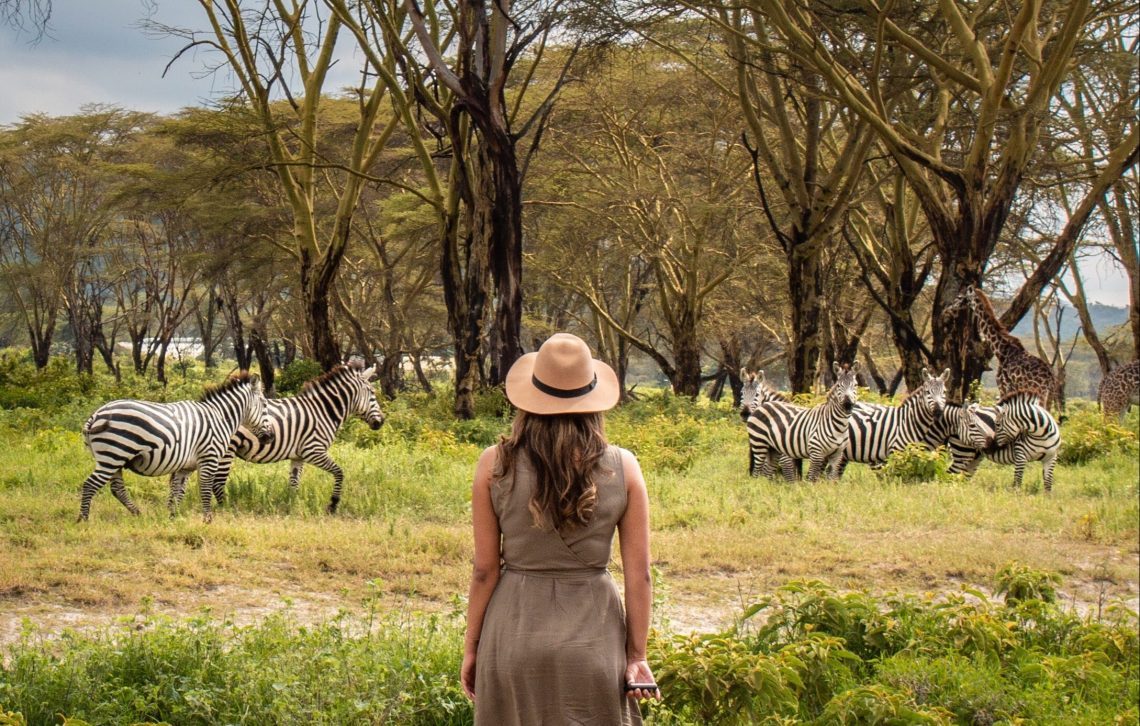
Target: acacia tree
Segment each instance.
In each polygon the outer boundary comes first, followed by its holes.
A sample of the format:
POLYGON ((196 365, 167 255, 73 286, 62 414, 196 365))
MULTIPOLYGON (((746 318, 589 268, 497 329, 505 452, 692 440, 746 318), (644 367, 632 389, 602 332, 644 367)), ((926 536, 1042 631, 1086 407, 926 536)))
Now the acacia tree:
MULTIPOLYGON (((871 203, 866 208, 851 208, 841 234, 859 265, 861 279, 871 298, 887 316, 895 348, 900 360, 902 375, 909 389, 914 391, 923 381, 922 368, 935 363, 934 356, 924 339, 916 319, 916 305, 934 265, 935 251, 927 233, 917 200, 907 189, 905 178, 896 171, 872 186, 865 198, 871 203)), ((867 370, 874 372, 873 360, 867 370)))
MULTIPOLYGON (((980 285, 1019 186, 1040 147, 1042 127, 1071 68, 1078 41, 1090 38, 1091 20, 1102 12, 1115 12, 1116 3, 1100 2, 1095 9, 1088 0, 1045 5, 1041 0, 1022 3, 1011 21, 1004 5, 985 4, 970 8, 952 0, 883 6, 867 3, 859 14, 838 13, 825 4, 803 1, 749 0, 781 37, 791 55, 816 70, 844 105, 866 122, 891 154, 920 203, 939 253, 941 268, 933 302, 933 356, 953 369, 953 389, 964 396, 970 380, 979 377, 985 359, 965 312, 947 319, 941 313, 966 286, 980 285), (884 70, 905 68, 915 87, 914 93, 892 96, 884 91, 884 70), (874 50, 870 63, 858 63, 854 47, 867 44, 874 50)), ((1087 198, 1095 201, 1135 158, 1136 139, 1133 133, 1112 149, 1089 188, 1087 198)), ((1088 215, 1077 215, 1065 240, 1075 235, 1088 215)), ((1052 278, 1052 257, 1047 257, 1040 274, 1052 278)), ((1025 290, 1040 289, 1041 279, 1035 272, 1025 290)))
POLYGON ((44 115, 29 115, 0 135, 0 211, 4 241, 0 254, 0 270, 9 293, 16 302, 27 329, 36 366, 46 366, 58 316, 66 310, 74 339, 77 368, 82 372, 90 372, 94 337, 101 337, 101 304, 106 291, 100 276, 102 248, 106 231, 116 212, 113 202, 117 165, 122 162, 124 150, 148 116, 111 107, 87 106, 78 115, 52 118, 44 115))
POLYGON ((369 171, 399 125, 399 117, 382 113, 390 80, 372 68, 362 68, 359 82, 334 113, 325 113, 328 102, 324 93, 344 27, 341 17, 334 12, 325 17, 317 0, 266 0, 256 7, 227 0, 198 0, 211 27, 207 35, 163 26, 158 29, 189 40, 185 50, 203 45, 217 50, 239 84, 241 103, 235 110, 247 110, 264 135, 267 167, 276 173, 292 216, 292 252, 297 263, 309 353, 327 369, 341 360, 331 314, 333 286, 352 234, 352 221, 369 171), (327 215, 318 215, 319 196, 329 194, 337 201, 327 215), (329 125, 347 133, 330 139, 329 125))
POLYGON ((719 96, 706 94, 693 70, 665 62, 669 57, 651 53, 637 59, 627 53, 615 59, 612 67, 575 92, 576 105, 567 105, 551 125, 552 156, 564 165, 542 188, 546 193, 536 205, 573 211, 581 226, 562 238, 562 248, 543 252, 543 272, 560 285, 575 291, 612 330, 657 363, 678 394, 696 396, 700 390, 705 314, 714 292, 756 251, 748 239, 752 209, 747 202, 748 160, 738 140, 739 117, 736 107, 719 96), (634 327, 641 306, 652 310, 654 326, 634 327))

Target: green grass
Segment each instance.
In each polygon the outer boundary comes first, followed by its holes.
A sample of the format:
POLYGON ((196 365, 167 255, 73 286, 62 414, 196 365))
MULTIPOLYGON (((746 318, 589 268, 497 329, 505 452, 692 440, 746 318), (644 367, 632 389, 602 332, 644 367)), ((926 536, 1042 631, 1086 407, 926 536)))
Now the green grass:
MULTIPOLYGON (((272 692, 274 681, 251 676, 227 694, 207 670, 180 659, 187 648, 215 648, 226 668, 245 668, 264 657, 268 673, 287 672, 290 657, 318 660, 330 646, 312 633, 344 643, 336 668, 394 669, 361 699, 361 722, 376 722, 408 688, 451 702, 455 685, 406 685, 407 667, 423 668, 427 679, 450 677, 457 663, 459 622, 449 618, 457 594, 465 592, 470 565, 470 477, 480 450, 507 428, 501 394, 480 399, 480 419, 454 423, 447 396, 408 395, 383 404, 388 420, 378 433, 356 422, 346 427, 331 453, 346 471, 339 515, 325 515, 332 477, 308 466, 298 491, 287 487, 289 465, 234 465, 226 506, 209 526, 201 522, 194 479, 176 519, 166 514, 167 481, 126 474, 127 486, 144 514, 135 519, 104 490, 94 498, 90 523, 76 526, 79 485, 93 468, 78 431, 85 417, 104 400, 121 396, 172 398, 197 396, 204 382, 221 376, 198 371, 164 391, 143 380, 78 382, 64 369, 36 377, 0 358, 0 606, 0 641, 11 642, 7 663, 36 652, 43 684, 27 671, 0 671, 0 695, 5 681, 43 689, 46 704, 60 697, 46 682, 96 682, 94 667, 105 655, 152 636, 171 650, 171 672, 220 714, 248 694, 272 692), (447 654, 429 665, 361 645, 361 622, 371 614, 385 624, 370 637, 411 644, 433 626, 447 654), (116 617, 133 618, 140 610, 151 614, 129 626, 107 625, 116 617), (39 626, 18 637, 19 617, 39 626), (80 628, 61 642, 54 637, 70 625, 80 628), (287 614, 260 625, 288 603, 287 614)), ((1083 455, 1057 468, 1053 495, 1042 494, 1040 464, 1030 464, 1023 491, 1012 490, 1012 469, 985 463, 973 479, 906 484, 853 464, 840 482, 786 484, 747 476, 745 430, 730 406, 657 394, 606 417, 610 440, 637 453, 650 489, 653 560, 659 573, 657 621, 666 633, 730 629, 744 608, 793 580, 825 579, 841 591, 947 593, 971 585, 989 593, 998 587, 993 574, 1013 560, 1032 570, 1060 573, 1059 602, 1067 611, 1095 617, 1118 600, 1136 608, 1140 514, 1135 437, 1139 414, 1134 409, 1122 430, 1107 431, 1077 407, 1065 430, 1080 430, 1083 455)), ((991 666, 963 666, 947 656, 916 658, 897 661, 956 693, 974 693, 991 666)), ((306 723, 321 676, 306 670, 307 685, 278 705, 248 696, 268 721, 306 723)), ((889 704, 909 681, 895 672, 888 680, 860 670, 860 681, 889 691, 855 692, 832 709, 889 704)), ((124 708, 113 716, 83 716, 94 724, 165 718, 192 724, 191 712, 124 708)), ((75 698, 119 699, 109 691, 77 689, 75 698)), ((161 676, 123 676, 127 691, 161 676)), ((682 709, 658 714, 658 720, 693 718, 682 709)), ((82 716, 85 710, 61 702, 56 712, 82 716)), ((466 703, 456 702, 455 719, 467 719, 466 703)), ((0 696, 0 714, 17 702, 0 696)), ((922 711, 912 689, 904 701, 922 711)))

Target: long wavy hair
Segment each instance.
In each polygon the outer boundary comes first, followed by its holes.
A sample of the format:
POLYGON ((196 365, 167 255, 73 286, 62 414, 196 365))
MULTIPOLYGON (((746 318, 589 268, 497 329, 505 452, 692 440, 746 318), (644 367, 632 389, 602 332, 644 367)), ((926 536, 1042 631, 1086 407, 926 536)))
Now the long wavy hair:
POLYGON ((536 474, 536 487, 528 506, 536 527, 565 531, 586 525, 592 520, 597 499, 597 488, 592 476, 607 447, 602 413, 550 415, 539 415, 517 411, 510 434, 501 438, 494 474, 498 479, 510 473, 516 464, 519 451, 526 452, 536 474))

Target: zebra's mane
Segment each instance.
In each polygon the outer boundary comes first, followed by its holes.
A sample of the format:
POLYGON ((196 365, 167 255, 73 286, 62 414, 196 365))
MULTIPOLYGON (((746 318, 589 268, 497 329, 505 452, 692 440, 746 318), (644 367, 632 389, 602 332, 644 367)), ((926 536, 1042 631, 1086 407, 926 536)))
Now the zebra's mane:
POLYGON ((214 399, 240 386, 260 380, 256 375, 252 375, 247 371, 242 371, 237 374, 230 376, 227 380, 220 384, 207 385, 200 397, 199 402, 206 402, 214 399))
POLYGON ((323 384, 331 380, 341 377, 347 371, 354 370, 349 367, 342 364, 337 364, 330 370, 316 377, 305 382, 298 396, 303 396, 323 386, 323 384))
POLYGON ((1040 397, 1038 393, 1034 391, 1026 389, 1018 389, 1007 394, 997 401, 997 405, 1002 405, 1019 396, 1023 396, 1035 399, 1040 404, 1040 397))

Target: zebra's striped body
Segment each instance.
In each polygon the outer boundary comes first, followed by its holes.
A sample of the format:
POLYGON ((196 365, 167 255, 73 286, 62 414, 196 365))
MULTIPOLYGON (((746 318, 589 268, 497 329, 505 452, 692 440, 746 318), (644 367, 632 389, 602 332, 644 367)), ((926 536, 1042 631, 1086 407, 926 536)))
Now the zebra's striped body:
POLYGON ((856 401, 856 364, 852 367, 832 365, 837 379, 830 390, 826 402, 810 409, 805 409, 780 402, 771 401, 757 407, 748 419, 749 439, 754 462, 762 462, 769 471, 774 453, 778 456, 785 478, 790 481, 794 478, 790 460, 809 459, 808 481, 815 481, 827 466, 841 456, 846 442, 848 422, 856 401))
POLYGON ((945 383, 951 371, 947 368, 941 376, 932 376, 923 368, 924 382, 897 407, 863 403, 857 404, 850 416, 842 462, 834 475, 837 479, 847 461, 869 464, 883 464, 892 453, 912 443, 924 443, 936 426, 945 406, 945 383))
POLYGON ((88 520, 91 498, 110 480, 112 493, 133 515, 140 513, 126 491, 122 476, 124 468, 145 476, 177 475, 185 479, 194 469, 198 469, 201 500, 206 521, 211 519, 210 499, 221 460, 225 458, 231 437, 242 424, 262 436, 268 431, 266 404, 258 378, 242 374, 204 393, 199 402, 156 403, 132 400, 116 400, 101 407, 83 424, 84 441, 96 460, 96 469, 83 483, 79 521, 88 520))
POLYGON ((998 401, 995 447, 985 453, 994 461, 1001 464, 1011 464, 1015 467, 1014 486, 1021 487, 1026 464, 1031 461, 1042 461, 1044 488, 1047 493, 1051 492, 1053 481, 1053 471, 1060 446, 1060 432, 1056 421, 1044 407, 1035 392, 1017 391, 998 401))
MULTIPOLYGON (((742 419, 747 426, 748 419, 758 406, 770 402, 782 403, 795 409, 802 409, 802 407, 793 406, 784 395, 767 385, 763 370, 752 373, 743 367, 740 373, 743 384, 741 394, 741 403, 739 411, 742 419)), ((773 474, 769 463, 766 458, 761 460, 754 448, 750 444, 748 458, 748 469, 751 476, 769 476, 773 474)), ((797 475, 801 469, 801 460, 792 460, 790 464, 797 475)))
MULTIPOLYGON (((267 408, 271 438, 263 444, 245 428, 239 428, 232 438, 229 451, 220 464, 213 491, 220 504, 224 499, 224 487, 235 455, 252 463, 273 463, 289 459, 292 463, 289 483, 294 489, 298 486, 304 463, 310 463, 334 476, 333 492, 327 510, 335 514, 342 493, 343 471, 329 455, 329 449, 340 427, 349 415, 358 415, 375 430, 385 421, 370 380, 375 368, 361 371, 350 366, 336 366, 329 372, 305 384, 301 393, 293 398, 268 400, 267 408)), ((181 500, 184 490, 185 478, 175 474, 171 480, 170 508, 173 514, 181 500)))

